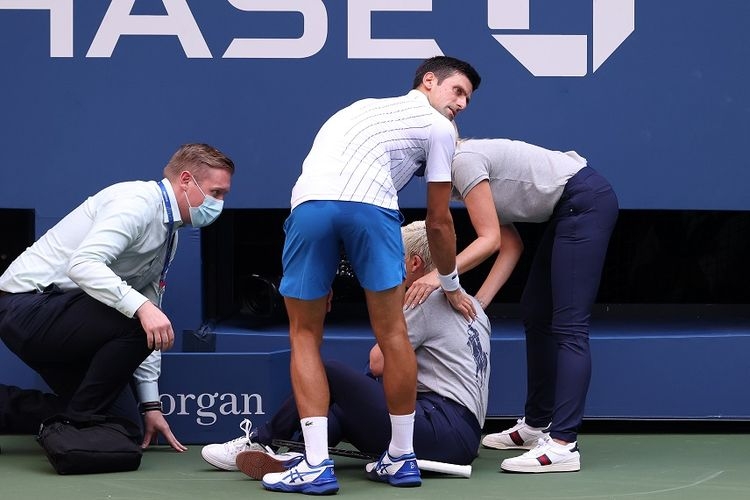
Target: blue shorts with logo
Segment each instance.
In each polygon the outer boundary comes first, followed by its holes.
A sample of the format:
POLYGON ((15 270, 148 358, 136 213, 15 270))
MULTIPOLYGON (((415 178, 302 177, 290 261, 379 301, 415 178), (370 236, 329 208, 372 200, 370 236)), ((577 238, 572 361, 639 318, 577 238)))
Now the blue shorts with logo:
POLYGON ((283 276, 280 285, 280 293, 286 297, 307 300, 317 299, 328 294, 340 263, 343 251, 363 288, 372 291, 383 291, 401 284, 406 277, 403 242, 400 229, 404 218, 400 212, 365 203, 327 200, 306 201, 294 208, 284 224, 285 240, 282 258, 283 276))

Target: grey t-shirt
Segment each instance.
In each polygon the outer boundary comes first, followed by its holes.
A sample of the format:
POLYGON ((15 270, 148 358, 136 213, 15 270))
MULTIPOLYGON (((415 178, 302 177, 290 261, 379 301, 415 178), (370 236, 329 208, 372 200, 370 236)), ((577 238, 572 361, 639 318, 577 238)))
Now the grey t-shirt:
POLYGON ((442 291, 438 290, 431 294, 424 303, 405 312, 410 342, 414 348, 418 365, 417 388, 418 393, 430 391, 458 402, 470 410, 476 417, 480 426, 483 425, 487 410, 490 369, 490 321, 477 302, 473 302, 478 315, 472 323, 467 322, 462 315, 453 309, 442 291))
POLYGON ((481 181, 488 180, 501 225, 516 222, 542 222, 549 219, 567 181, 588 163, 574 151, 564 152, 554 151, 520 141, 505 139, 468 139, 459 142, 452 164, 453 197, 460 200, 481 181))

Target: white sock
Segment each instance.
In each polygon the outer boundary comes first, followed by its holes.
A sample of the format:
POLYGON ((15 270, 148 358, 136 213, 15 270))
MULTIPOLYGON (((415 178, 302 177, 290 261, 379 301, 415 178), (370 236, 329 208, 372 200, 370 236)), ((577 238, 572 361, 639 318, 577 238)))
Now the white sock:
POLYGON ((324 460, 329 458, 328 449, 328 440, 327 417, 308 417, 300 420, 305 443, 305 453, 308 464, 315 466, 319 464, 324 460))
POLYGON ((403 415, 390 415, 392 435, 388 451, 392 457, 398 457, 413 452, 413 435, 415 414, 413 411, 411 414, 403 415))

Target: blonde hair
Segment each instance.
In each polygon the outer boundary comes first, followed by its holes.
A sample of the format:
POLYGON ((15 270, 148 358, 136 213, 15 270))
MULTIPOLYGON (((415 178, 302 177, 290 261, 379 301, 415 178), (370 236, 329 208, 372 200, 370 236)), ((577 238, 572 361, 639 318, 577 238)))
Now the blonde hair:
POLYGON ((183 145, 175 152, 164 169, 163 174, 165 178, 172 180, 176 178, 182 171, 188 171, 196 177, 202 177, 202 175, 208 168, 219 168, 229 170, 230 174, 234 173, 235 167, 233 161, 217 149, 209 145, 205 144, 192 143, 183 145))
POLYGON ((411 223, 401 228, 402 237, 407 257, 418 256, 422 259, 425 267, 425 271, 428 272, 432 270, 434 266, 430 251, 427 237, 425 221, 422 220, 411 223))

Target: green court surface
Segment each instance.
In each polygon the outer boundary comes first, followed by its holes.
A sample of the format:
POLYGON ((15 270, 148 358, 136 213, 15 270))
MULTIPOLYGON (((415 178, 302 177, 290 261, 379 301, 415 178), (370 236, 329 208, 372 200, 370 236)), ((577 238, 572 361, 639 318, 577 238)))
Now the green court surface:
MULTIPOLYGON (((497 472, 500 461, 520 452, 481 449, 470 479, 423 473, 423 487, 403 489, 369 481, 364 476, 362 460, 335 457, 336 471, 340 484, 339 497, 353 498, 466 499, 704 499, 750 499, 750 435, 739 433, 687 433, 675 434, 598 433, 581 435, 579 441, 582 457, 581 472, 532 475, 497 472)), ((0 498, 4 500, 28 499, 79 500, 178 500, 198 499, 295 498, 291 495, 265 491, 259 483, 238 472, 217 471, 202 460, 199 445, 192 445, 187 452, 180 454, 160 446, 146 452, 139 470, 134 472, 77 476, 57 476, 32 436, 0 436, 0 498)))

